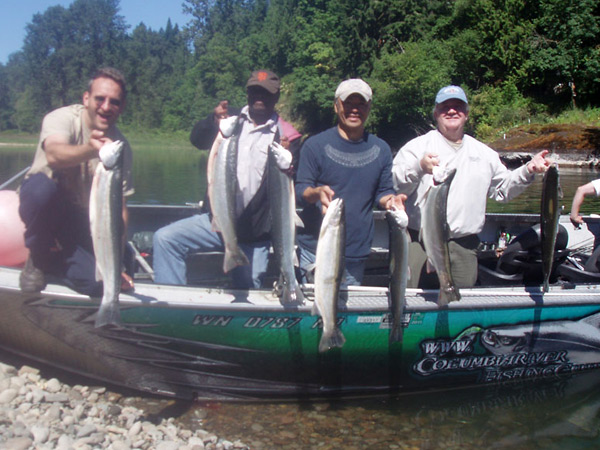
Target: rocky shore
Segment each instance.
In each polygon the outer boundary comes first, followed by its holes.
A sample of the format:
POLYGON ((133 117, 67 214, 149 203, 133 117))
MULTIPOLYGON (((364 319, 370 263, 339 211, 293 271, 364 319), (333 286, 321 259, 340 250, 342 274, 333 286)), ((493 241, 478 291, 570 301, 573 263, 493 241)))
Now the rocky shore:
MULTIPOLYGON (((134 406, 135 400, 109 391, 104 387, 74 386, 59 382, 56 378, 44 379, 38 369, 25 365, 19 368, 0 362, 0 449, 20 450, 33 449, 85 450, 98 449, 127 450, 132 449, 155 450, 248 449, 247 445, 239 441, 231 442, 203 429, 190 430, 178 426, 174 418, 162 419, 157 424, 150 421, 145 412, 134 406)), ((202 423, 202 410, 198 409, 198 425, 202 423)))
POLYGON ((510 167, 516 167, 529 160, 532 154, 545 149, 550 150, 550 155, 559 165, 571 167, 581 167, 596 168, 600 167, 600 128, 596 127, 570 124, 547 124, 543 125, 531 125, 518 127, 509 131, 500 138, 487 144, 500 154, 502 160, 510 167))

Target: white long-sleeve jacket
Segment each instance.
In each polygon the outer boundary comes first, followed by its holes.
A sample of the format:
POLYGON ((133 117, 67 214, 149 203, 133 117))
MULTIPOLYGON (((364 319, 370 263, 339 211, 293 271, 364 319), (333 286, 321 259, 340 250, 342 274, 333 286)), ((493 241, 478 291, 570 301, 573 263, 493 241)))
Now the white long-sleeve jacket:
POLYGON ((455 238, 478 233, 482 230, 485 220, 487 196, 501 202, 506 202, 520 194, 534 180, 534 174, 530 174, 525 166, 509 171, 501 162, 497 152, 470 136, 464 135, 462 145, 457 149, 453 148, 438 130, 433 130, 410 141, 401 148, 394 159, 393 166, 394 187, 398 192, 408 195, 406 204, 410 229, 419 230, 421 225, 421 209, 418 203, 432 183, 432 175, 424 173, 419 164, 423 156, 429 153, 438 155, 441 166, 456 167, 457 171, 449 191, 447 211, 447 218, 450 229, 450 237, 455 238))

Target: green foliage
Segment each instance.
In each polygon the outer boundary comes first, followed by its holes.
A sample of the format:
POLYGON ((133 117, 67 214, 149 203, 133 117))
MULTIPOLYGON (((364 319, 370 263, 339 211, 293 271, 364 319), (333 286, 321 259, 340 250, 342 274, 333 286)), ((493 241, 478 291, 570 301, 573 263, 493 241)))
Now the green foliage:
POLYGON ((471 109, 470 118, 470 125, 475 131, 476 136, 485 140, 491 137, 495 130, 511 128, 530 119, 538 114, 542 112, 538 106, 523 96, 512 82, 507 82, 497 87, 491 86, 485 86, 476 93, 470 97, 470 105, 471 109))
POLYGON ((451 83, 455 67, 447 44, 437 41, 427 42, 408 42, 400 46, 401 51, 391 53, 385 52, 374 63, 374 68, 369 80, 374 91, 373 110, 369 119, 372 127, 383 137, 392 142, 404 141, 431 128, 432 124, 432 113, 435 96, 440 87, 451 83))
POLYGON ((12 55, 7 65, 0 65, 0 130, 38 131, 42 116, 52 108, 79 101, 90 73, 101 65, 113 65, 125 73, 130 91, 122 123, 128 129, 188 132, 195 121, 208 115, 219 100, 228 99, 234 107, 246 104, 245 83, 251 71, 261 68, 273 69, 282 79, 282 93, 278 110, 308 135, 334 124, 333 93, 340 80, 359 76, 371 82, 374 92, 373 110, 367 126, 395 146, 430 128, 434 94, 445 84, 458 84, 468 90, 471 101, 471 126, 480 137, 534 116, 590 105, 597 106, 600 95, 600 5, 597 0, 268 0, 184 0, 183 7, 191 19, 183 31, 169 22, 157 32, 140 23, 130 31, 118 12, 119 0, 75 0, 68 8, 56 5, 31 18, 22 50, 12 55))

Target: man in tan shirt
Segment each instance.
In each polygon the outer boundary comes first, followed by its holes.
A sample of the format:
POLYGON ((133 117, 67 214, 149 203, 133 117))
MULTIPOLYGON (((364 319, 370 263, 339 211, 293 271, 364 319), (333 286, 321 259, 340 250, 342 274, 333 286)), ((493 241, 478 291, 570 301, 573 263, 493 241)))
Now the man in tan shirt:
MULTIPOLYGON (((132 154, 130 146, 115 124, 125 105, 126 91, 124 77, 118 70, 111 68, 101 68, 93 75, 83 96, 82 104, 71 105, 54 110, 44 117, 38 145, 32 166, 20 188, 20 215, 26 227, 25 244, 30 249, 30 256, 21 274, 20 281, 21 289, 26 292, 38 292, 46 287, 46 272, 61 279, 69 286, 82 293, 95 296, 102 293, 102 284, 95 279, 95 263, 89 225, 89 197, 100 148, 105 144, 117 140, 124 140, 123 167, 123 195, 127 196, 133 193, 131 172, 132 154)), ((127 222, 127 209, 123 201, 123 220, 127 222)))

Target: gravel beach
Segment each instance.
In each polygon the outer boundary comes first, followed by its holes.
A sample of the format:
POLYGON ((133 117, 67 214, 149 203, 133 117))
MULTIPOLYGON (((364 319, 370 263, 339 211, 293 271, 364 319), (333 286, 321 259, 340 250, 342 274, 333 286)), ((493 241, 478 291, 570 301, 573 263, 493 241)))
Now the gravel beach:
MULTIPOLYGON (((172 450, 225 449, 246 449, 250 447, 239 441, 231 442, 203 429, 185 429, 178 425, 174 418, 164 418, 151 421, 145 411, 134 406, 135 399, 109 391, 104 387, 96 387, 77 385, 72 386, 59 382, 57 378, 44 379, 38 369, 25 365, 19 368, 0 362, 0 449, 20 450, 33 449, 110 449, 117 450, 140 449, 172 450)), ((202 424, 201 416, 196 423, 202 424)))

